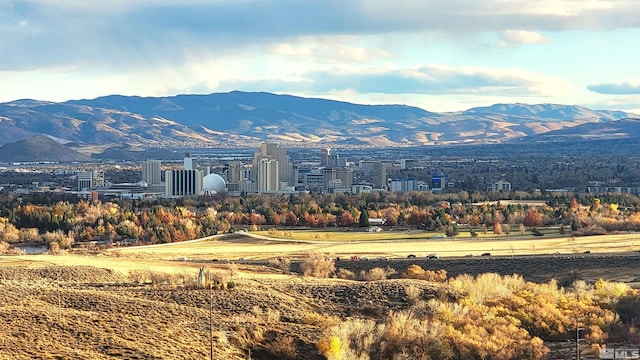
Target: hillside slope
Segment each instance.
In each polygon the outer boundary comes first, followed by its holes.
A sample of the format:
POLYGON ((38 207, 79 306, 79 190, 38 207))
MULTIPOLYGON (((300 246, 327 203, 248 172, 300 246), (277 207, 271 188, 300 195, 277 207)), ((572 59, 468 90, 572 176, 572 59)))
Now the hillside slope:
POLYGON ((597 111, 578 106, 547 104, 534 105, 518 104, 500 104, 458 112, 437 113, 406 105, 364 105, 324 99, 308 98, 259 92, 253 93, 235 91, 228 93, 217 93, 206 95, 182 95, 167 97, 108 96, 89 100, 75 100, 62 103, 22 100, 0 104, 0 128, 4 130, 0 139, 1 143, 38 134, 45 134, 70 141, 94 144, 119 143, 149 147, 253 147, 263 141, 277 141, 292 146, 367 146, 371 147, 479 143, 500 143, 589 123, 613 122, 634 115, 619 111, 597 111))
POLYGON ((0 162, 33 161, 48 161, 71 162, 76 162, 91 161, 90 157, 74 150, 46 136, 39 135, 0 146, 0 162))

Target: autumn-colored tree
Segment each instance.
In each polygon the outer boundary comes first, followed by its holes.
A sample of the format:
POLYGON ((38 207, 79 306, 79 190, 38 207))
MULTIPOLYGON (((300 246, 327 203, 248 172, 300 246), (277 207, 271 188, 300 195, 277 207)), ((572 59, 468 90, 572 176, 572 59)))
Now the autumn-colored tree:
POLYGON ((286 216, 285 223, 285 225, 290 226, 294 226, 298 224, 298 218, 293 211, 289 211, 286 216))
POLYGON ((493 233, 498 236, 501 236, 503 232, 502 226, 499 221, 498 223, 496 220, 493 225, 493 233))
POLYGON ((508 237, 511 231, 511 226, 508 224, 504 224, 502 227, 503 232, 508 236, 506 237, 508 237))
POLYGON ((579 205, 578 201, 574 198, 571 199, 570 207, 573 212, 575 212, 579 210, 579 205))
POLYGON ((540 226, 542 225, 542 215, 539 213, 534 209, 529 209, 523 221, 524 225, 529 227, 540 226))
POLYGON ((300 223, 302 226, 315 227, 317 226, 316 219, 312 215, 307 212, 304 212, 301 217, 300 219, 300 223))

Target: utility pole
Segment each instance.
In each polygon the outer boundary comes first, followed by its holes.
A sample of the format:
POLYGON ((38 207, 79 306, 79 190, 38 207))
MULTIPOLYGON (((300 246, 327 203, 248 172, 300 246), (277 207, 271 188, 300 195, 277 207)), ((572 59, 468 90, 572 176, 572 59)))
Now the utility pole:
POLYGON ((580 338, 580 330, 583 330, 583 328, 580 328, 579 323, 579 319, 576 319, 576 359, 579 360, 580 360, 580 351, 579 344, 581 340, 585 340, 580 338))
POLYGON ((57 293, 58 297, 58 322, 62 321, 61 320, 61 286, 59 283, 58 286, 59 284, 57 293))
POLYGON ((212 315, 213 307, 213 297, 212 284, 211 271, 209 268, 209 306, 209 329, 210 351, 210 360, 214 360, 213 353, 213 319, 212 315))

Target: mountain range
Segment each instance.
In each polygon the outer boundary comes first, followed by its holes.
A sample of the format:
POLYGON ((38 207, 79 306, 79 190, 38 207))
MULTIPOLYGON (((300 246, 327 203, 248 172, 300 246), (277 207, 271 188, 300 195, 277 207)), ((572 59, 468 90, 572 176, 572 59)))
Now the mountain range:
MULTIPOLYGON (((632 125, 637 115, 621 111, 593 110, 579 106, 548 104, 499 104, 456 112, 432 112, 416 107, 401 105, 364 105, 324 99, 308 98, 260 92, 252 93, 236 91, 204 95, 182 95, 167 97, 107 96, 89 100, 75 100, 63 102, 20 100, 0 104, 0 145, 38 135, 45 135, 61 144, 70 143, 76 148, 86 145, 134 146, 143 148, 254 147, 265 141, 276 141, 291 147, 379 147, 503 143, 518 139, 558 141, 569 138, 596 136, 635 137, 640 135, 632 125)), ((0 151, 0 161, 4 157, 0 151)))

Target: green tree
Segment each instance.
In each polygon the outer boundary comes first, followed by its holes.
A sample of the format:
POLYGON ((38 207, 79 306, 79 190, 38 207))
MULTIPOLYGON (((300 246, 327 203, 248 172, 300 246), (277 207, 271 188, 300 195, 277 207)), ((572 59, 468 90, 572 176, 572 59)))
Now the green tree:
POLYGON ((369 225, 369 217, 367 209, 363 207, 363 208, 360 209, 359 226, 362 227, 368 227, 369 225))

